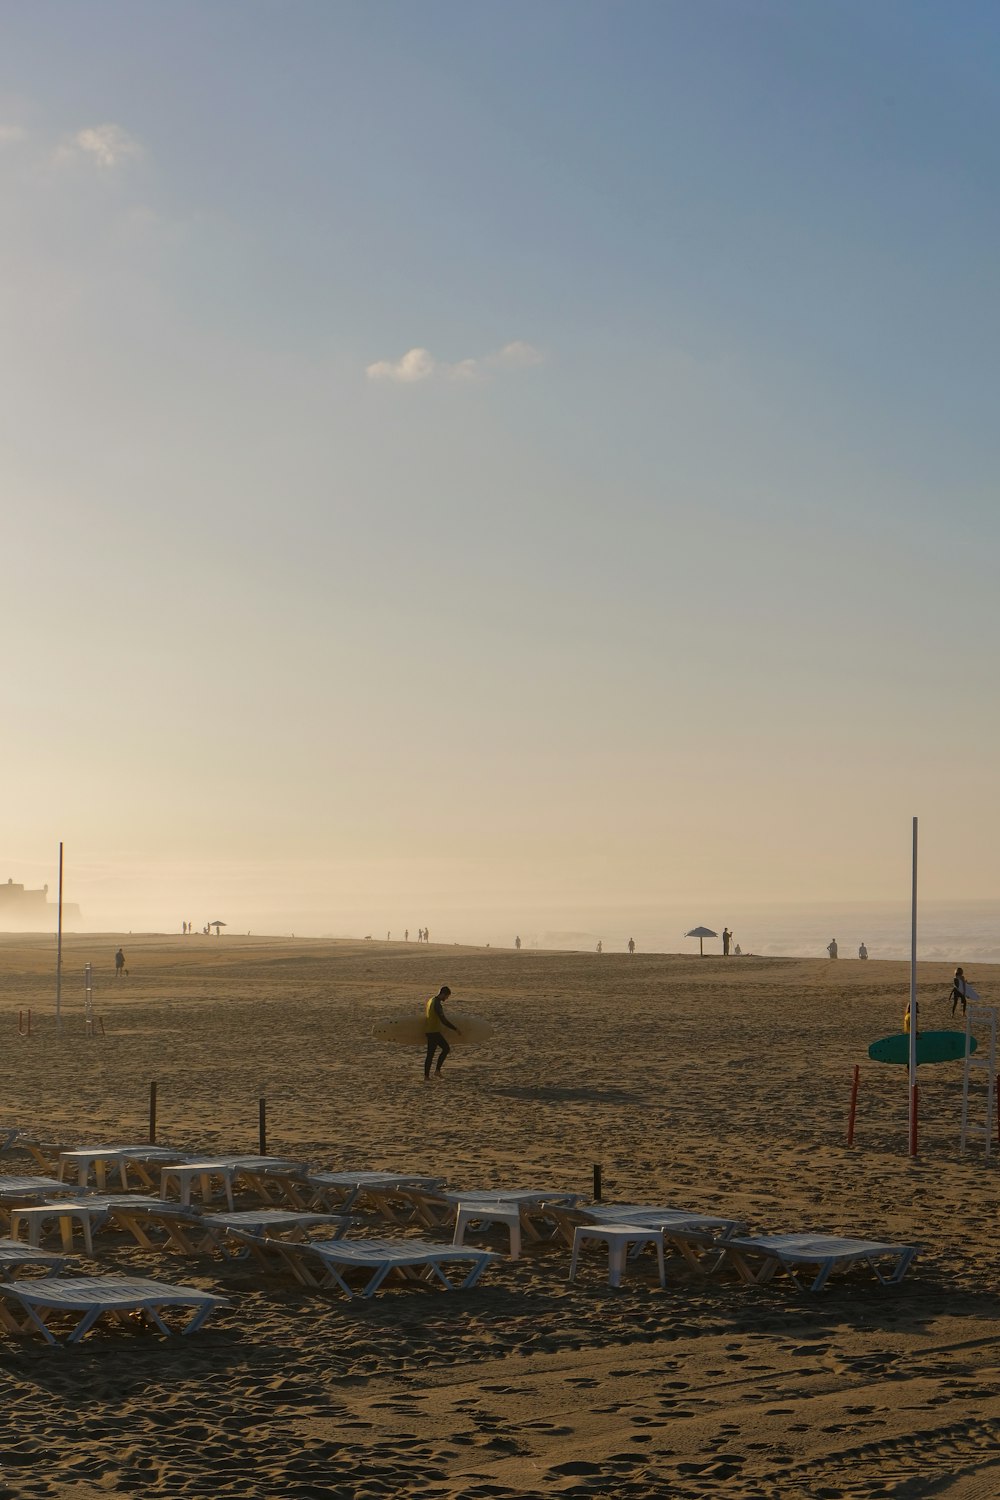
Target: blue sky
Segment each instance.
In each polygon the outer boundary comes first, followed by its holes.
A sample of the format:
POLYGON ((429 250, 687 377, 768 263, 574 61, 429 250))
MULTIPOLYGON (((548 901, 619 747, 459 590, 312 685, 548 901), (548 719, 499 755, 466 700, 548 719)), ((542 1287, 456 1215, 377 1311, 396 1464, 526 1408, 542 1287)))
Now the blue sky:
POLYGON ((64 836, 94 868, 155 871, 168 862, 262 872, 282 861, 337 862, 327 890, 334 908, 364 862, 373 917, 412 880, 497 899, 695 899, 754 883, 756 897, 850 900, 896 896, 914 811, 928 828, 931 889, 943 897, 997 894, 995 639, 997 270, 1000 17, 993 5, 739 3, 56 5, 11 8, 0 58, 0 474, 12 551, 8 617, 26 622, 11 661, 10 834, 15 877, 64 836))

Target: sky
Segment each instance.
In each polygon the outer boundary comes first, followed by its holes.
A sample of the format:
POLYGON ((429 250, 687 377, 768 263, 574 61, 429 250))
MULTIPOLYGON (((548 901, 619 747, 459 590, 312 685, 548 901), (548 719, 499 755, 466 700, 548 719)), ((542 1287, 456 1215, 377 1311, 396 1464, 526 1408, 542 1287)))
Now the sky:
POLYGON ((595 0, 300 0, 229 3, 40 0, 3 6, 0 57, 0 487, 5 559, 2 879, 51 882, 59 839, 67 848, 67 894, 105 926, 299 923, 319 932, 418 926, 466 935, 459 913, 475 911, 482 932, 537 910, 659 905, 703 921, 725 901, 852 903, 908 896, 912 816, 920 816, 922 891, 939 900, 1000 898, 1000 814, 996 794, 1000 428, 995 412, 1000 324, 1000 11, 989 3, 595 0))

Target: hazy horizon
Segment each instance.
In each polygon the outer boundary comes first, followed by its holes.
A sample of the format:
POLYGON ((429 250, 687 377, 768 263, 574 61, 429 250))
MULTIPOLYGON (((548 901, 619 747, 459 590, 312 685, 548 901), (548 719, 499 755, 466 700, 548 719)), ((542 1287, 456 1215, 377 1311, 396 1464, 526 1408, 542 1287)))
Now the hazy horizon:
MULTIPOLYGON (((373 892, 363 901, 357 889, 324 899, 293 885, 267 884, 246 869, 219 871, 207 884, 204 870, 195 881, 178 872, 160 888, 107 875, 90 883, 67 876, 64 898, 81 906, 81 918, 65 922, 66 931, 118 933, 178 933, 187 921, 197 934, 209 921, 221 920, 228 935, 283 936, 391 940, 415 942, 418 928, 428 927, 432 942, 510 947, 519 935, 525 948, 593 950, 599 940, 607 952, 624 950, 631 936, 643 952, 696 952, 698 941, 685 938, 687 929, 705 924, 720 934, 726 924, 746 952, 824 957, 830 937, 838 938, 842 958, 855 958, 860 941, 865 941, 873 958, 910 956, 910 896, 892 901, 696 899, 656 903, 637 897, 630 901, 581 896, 559 902, 531 897, 523 900, 480 897, 474 887, 429 887, 422 897, 400 887, 383 900, 373 892)), ((1000 962, 1000 899, 954 901, 921 895, 918 901, 918 953, 921 958, 974 962, 1000 962)), ((49 883, 50 910, 47 931, 54 931, 57 878, 49 883)), ((0 920, 0 932, 28 930, 0 920)), ((707 952, 720 950, 719 940, 707 942, 707 952)))

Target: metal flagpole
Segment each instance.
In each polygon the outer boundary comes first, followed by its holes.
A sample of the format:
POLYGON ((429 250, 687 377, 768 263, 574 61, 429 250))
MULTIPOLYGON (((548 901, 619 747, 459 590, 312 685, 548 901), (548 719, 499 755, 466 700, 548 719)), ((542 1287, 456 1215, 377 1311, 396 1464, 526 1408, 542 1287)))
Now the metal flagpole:
POLYGON ((917 1062, 918 1020, 916 992, 917 902, 917 876, 918 820, 914 815, 912 822, 912 885, 911 908, 911 949, 909 1019, 909 1074, 910 1094, 909 1117, 909 1154, 916 1157, 918 1148, 918 1105, 917 1062))
POLYGON ((59 850, 58 920, 57 937, 56 1007, 56 1020, 57 1028, 61 1030, 61 959, 62 937, 63 895, 63 842, 60 840, 59 850))

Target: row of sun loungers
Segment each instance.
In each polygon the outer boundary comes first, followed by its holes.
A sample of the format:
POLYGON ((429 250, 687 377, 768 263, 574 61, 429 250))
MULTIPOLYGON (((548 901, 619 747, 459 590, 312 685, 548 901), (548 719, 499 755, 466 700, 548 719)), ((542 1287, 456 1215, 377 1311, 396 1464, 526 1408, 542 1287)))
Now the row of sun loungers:
MULTIPOLYGON (((641 1255, 652 1248, 661 1285, 666 1285, 665 1254, 669 1250, 701 1274, 729 1266, 746 1284, 763 1285, 783 1271, 801 1288, 819 1292, 834 1272, 866 1267, 882 1285, 902 1281, 917 1252, 915 1247, 812 1234, 749 1237, 741 1220, 650 1204, 582 1204, 575 1194, 554 1190, 447 1192, 440 1177, 389 1172, 337 1173, 311 1170, 303 1163, 257 1155, 197 1159, 166 1147, 125 1146, 59 1150, 55 1176, 0 1176, 0 1220, 5 1214, 12 1234, 0 1247, 0 1329, 39 1332, 54 1342, 49 1320, 58 1314, 78 1315, 67 1340, 78 1341, 101 1317, 116 1321, 143 1320, 167 1334, 182 1312, 182 1332, 194 1332, 225 1299, 188 1287, 174 1287, 130 1277, 59 1277, 79 1231, 88 1254, 93 1255, 93 1234, 111 1229, 129 1234, 144 1251, 170 1249, 188 1257, 217 1253, 227 1260, 250 1259, 263 1270, 288 1274, 310 1290, 333 1288, 348 1297, 371 1297, 389 1281, 468 1291, 498 1255, 466 1243, 468 1235, 501 1227, 515 1259, 527 1245, 563 1244, 571 1249, 570 1278, 575 1279, 587 1250, 607 1249, 609 1282, 616 1287, 641 1255), (362 1211, 404 1235, 390 1239, 349 1233, 363 1226, 362 1211), (40 1240, 58 1229, 64 1255, 41 1249, 40 1240), (260 1206, 236 1209, 233 1189, 252 1194, 260 1206), (217 1192, 227 1205, 223 1212, 207 1211, 217 1192), (413 1237, 413 1232, 451 1236, 450 1241, 413 1237), (123 1187, 120 1193, 106 1191, 111 1176, 123 1187), (128 1191, 133 1179, 146 1193, 128 1191), (49 1272, 42 1279, 18 1273, 49 1272)), ((26 1149, 39 1164, 53 1150, 0 1129, 0 1151, 26 1149)))

